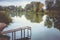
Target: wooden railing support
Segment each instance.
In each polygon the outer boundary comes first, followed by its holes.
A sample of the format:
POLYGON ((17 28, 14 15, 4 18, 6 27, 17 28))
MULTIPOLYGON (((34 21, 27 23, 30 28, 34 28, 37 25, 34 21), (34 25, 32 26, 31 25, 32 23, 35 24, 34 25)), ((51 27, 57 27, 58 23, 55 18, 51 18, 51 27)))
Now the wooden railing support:
POLYGON ((13 40, 13 31, 12 33, 12 40, 13 40))
POLYGON ((24 30, 24 39, 25 37, 25 28, 24 30))
POLYGON ((16 32, 14 32, 14 40, 16 39, 16 32))

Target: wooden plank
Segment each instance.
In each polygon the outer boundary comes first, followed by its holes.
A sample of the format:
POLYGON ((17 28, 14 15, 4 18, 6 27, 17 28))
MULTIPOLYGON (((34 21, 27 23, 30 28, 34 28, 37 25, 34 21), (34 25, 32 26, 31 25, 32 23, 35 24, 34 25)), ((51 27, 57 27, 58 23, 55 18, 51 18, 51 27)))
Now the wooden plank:
POLYGON ((14 40, 16 39, 16 32, 14 32, 14 40))
POLYGON ((30 37, 31 39, 32 32, 30 29, 30 37))
POLYGON ((24 39, 25 37, 25 29, 24 31, 24 39))
POLYGON ((16 29, 5 31, 1 32, 1 34, 5 34, 18 31, 21 31, 22 28, 22 30, 29 29, 30 31, 31 27, 27 26, 25 27, 21 27, 16 29))

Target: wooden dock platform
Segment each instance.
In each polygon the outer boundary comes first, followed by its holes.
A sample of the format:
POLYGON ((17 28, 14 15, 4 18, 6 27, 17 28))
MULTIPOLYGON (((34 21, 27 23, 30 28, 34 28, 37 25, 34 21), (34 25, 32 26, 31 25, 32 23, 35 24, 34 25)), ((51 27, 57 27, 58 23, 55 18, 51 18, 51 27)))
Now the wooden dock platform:
POLYGON ((12 40, 28 40, 28 39, 31 39, 31 27, 27 26, 26 27, 21 27, 16 29, 12 29, 13 30, 3 31, 3 32, 1 32, 1 34, 4 34, 4 35, 9 33, 12 33, 11 37, 12 36, 12 40), (16 38, 16 33, 17 31, 21 31, 20 35, 21 34, 21 36, 20 39, 18 39, 16 38), (25 30, 27 31, 27 37, 25 37, 25 30), (22 32, 22 30, 24 31, 24 34, 22 35, 23 32, 22 32), (24 35, 24 38, 22 36, 24 35), (27 30, 26 29, 27 29, 27 30))

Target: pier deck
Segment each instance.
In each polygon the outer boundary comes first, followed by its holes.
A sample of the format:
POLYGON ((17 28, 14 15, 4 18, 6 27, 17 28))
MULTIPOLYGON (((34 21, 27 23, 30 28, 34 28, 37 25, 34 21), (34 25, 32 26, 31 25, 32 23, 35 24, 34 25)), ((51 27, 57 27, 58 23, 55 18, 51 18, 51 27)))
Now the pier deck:
MULTIPOLYGON (((13 33, 11 35, 12 36, 12 40, 28 40, 29 39, 29 40, 31 39, 31 27, 27 26, 26 27, 21 27, 16 29, 12 29, 13 30, 3 31, 3 32, 1 32, 1 34, 4 34, 4 35, 9 33, 13 33), (16 33, 17 31, 20 31, 20 36, 21 36, 19 39, 16 38, 16 33), (27 37, 25 36, 25 31, 27 31, 27 37), (22 34, 24 32, 24 34, 22 34), (22 32, 22 31, 24 31, 22 32), (24 36, 24 37, 23 37, 24 36)), ((9 36, 9 35, 8 36, 9 36)))

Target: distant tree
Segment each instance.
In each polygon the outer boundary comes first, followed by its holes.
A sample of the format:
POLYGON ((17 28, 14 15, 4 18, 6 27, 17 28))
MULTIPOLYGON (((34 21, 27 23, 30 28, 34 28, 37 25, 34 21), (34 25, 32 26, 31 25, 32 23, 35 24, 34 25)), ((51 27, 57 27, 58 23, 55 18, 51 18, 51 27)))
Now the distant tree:
POLYGON ((42 11, 43 10, 43 6, 44 6, 41 2, 37 2, 36 5, 36 12, 42 11))
POLYGON ((29 11, 37 12, 42 10, 44 5, 40 2, 31 2, 31 3, 26 5, 25 9, 29 11))
POLYGON ((27 4, 25 8, 26 11, 31 11, 32 6, 30 5, 32 4, 27 4))
POLYGON ((18 12, 22 12, 23 10, 22 6, 19 6, 18 8, 17 6, 18 12))

